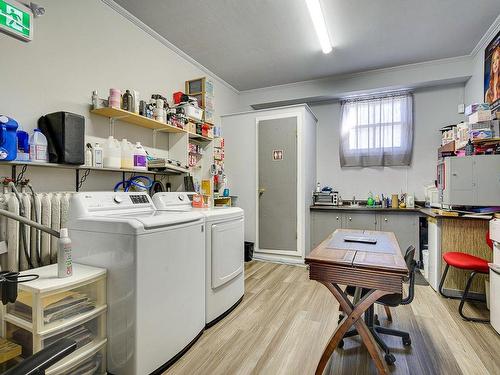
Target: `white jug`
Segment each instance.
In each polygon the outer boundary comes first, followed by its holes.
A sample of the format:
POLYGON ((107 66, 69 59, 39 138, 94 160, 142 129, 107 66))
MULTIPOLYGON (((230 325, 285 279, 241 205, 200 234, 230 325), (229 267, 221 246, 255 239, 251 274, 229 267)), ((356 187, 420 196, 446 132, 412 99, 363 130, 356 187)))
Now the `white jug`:
POLYGON ((121 168, 124 169, 133 169, 133 149, 134 149, 131 143, 126 140, 128 139, 122 139, 121 144, 121 168))
POLYGON ((121 154, 121 146, 119 141, 113 137, 109 136, 104 145, 104 155, 103 160, 104 168, 121 168, 122 157, 121 154))

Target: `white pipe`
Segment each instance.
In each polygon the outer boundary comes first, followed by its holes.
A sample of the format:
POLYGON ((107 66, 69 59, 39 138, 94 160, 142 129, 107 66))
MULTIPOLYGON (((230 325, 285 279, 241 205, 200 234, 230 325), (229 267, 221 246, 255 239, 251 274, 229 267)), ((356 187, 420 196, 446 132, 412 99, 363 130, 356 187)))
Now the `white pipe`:
POLYGON ((36 222, 21 216, 13 213, 6 210, 0 209, 0 215, 5 216, 9 218, 30 226, 31 226, 51 235, 58 238, 60 237, 60 233, 50 228, 40 224, 36 222))

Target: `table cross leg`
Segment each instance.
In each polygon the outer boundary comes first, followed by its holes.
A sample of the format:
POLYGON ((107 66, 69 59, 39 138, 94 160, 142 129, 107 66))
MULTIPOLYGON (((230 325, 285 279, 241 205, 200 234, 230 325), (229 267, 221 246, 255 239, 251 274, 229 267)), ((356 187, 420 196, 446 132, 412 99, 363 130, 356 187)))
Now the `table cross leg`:
POLYGON ((332 335, 322 355, 315 372, 316 375, 322 375, 325 368, 333 352, 343 338, 346 332, 354 325, 357 330, 374 361, 379 374, 388 374, 388 369, 380 354, 376 342, 365 323, 361 317, 365 311, 377 301, 380 297, 390 293, 380 290, 372 290, 362 297, 357 304, 353 305, 343 290, 335 283, 322 282, 336 298, 346 315, 332 335))

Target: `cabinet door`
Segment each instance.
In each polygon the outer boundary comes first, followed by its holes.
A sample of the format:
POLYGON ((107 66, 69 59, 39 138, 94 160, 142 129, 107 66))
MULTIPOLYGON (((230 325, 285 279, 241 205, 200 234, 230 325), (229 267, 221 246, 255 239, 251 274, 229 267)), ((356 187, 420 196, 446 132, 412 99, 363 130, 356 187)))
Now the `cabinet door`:
POLYGON ((415 247, 417 255, 419 245, 418 242, 418 216, 414 213, 386 213, 382 214, 379 214, 378 223, 379 221, 379 230, 384 231, 393 232, 397 238, 402 254, 404 255, 407 249, 411 244, 415 247))
POLYGON ((343 215, 342 227, 348 229, 372 230, 376 230, 376 214, 368 212, 344 212, 343 215))
POLYGON ((311 250, 317 246, 324 240, 332 233, 337 229, 341 228, 341 213, 337 211, 311 211, 311 250))
POLYGON ((460 157, 458 158, 451 158, 449 163, 450 167, 449 175, 449 181, 445 181, 446 189, 449 189, 449 201, 445 201, 445 196, 443 202, 444 204, 455 205, 474 205, 473 182, 473 157, 460 157))

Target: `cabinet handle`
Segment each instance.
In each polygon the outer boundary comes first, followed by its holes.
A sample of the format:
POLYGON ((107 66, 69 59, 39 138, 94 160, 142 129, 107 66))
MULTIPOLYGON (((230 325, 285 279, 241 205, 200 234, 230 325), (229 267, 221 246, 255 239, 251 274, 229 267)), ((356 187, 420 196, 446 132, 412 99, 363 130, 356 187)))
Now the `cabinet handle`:
POLYGON ((352 221, 352 218, 350 217, 347 219, 350 221, 352 221))
POLYGON ((384 218, 384 221, 387 222, 389 220, 386 218, 384 218))
POLYGON ((336 218, 337 222, 339 219, 338 215, 336 218))

